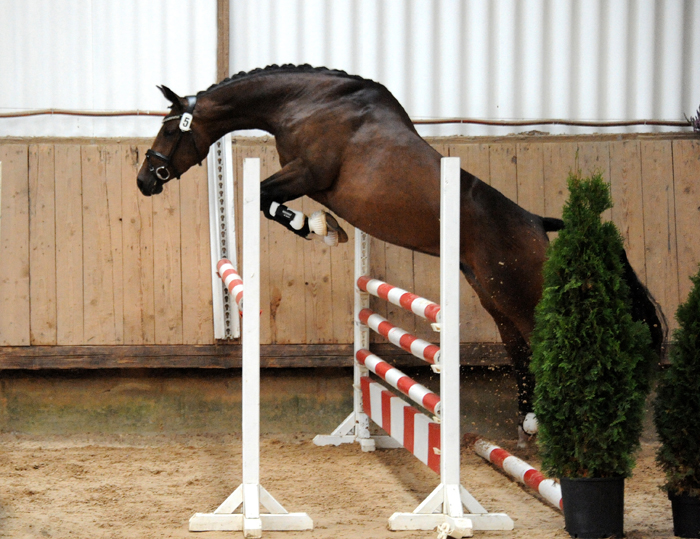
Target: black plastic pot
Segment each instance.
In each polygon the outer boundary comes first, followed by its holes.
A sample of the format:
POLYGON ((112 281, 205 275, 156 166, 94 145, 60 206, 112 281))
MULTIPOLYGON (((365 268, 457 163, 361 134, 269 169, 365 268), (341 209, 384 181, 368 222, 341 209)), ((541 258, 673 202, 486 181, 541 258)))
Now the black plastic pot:
POLYGON ((669 498, 671 501, 675 536, 686 538, 700 538, 700 498, 683 495, 674 495, 669 492, 669 498))
POLYGON ((564 478, 560 479, 566 530, 573 538, 604 538, 612 536, 622 537, 624 520, 624 477, 616 478, 582 478, 570 479, 564 478))

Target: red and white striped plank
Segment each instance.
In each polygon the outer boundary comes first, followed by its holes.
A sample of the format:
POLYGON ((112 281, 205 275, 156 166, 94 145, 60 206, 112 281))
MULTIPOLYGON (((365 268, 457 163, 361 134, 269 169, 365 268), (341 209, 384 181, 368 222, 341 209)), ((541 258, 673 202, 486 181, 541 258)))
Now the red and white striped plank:
POLYGON ((418 404, 439 417, 440 415, 440 397, 429 389, 410 378, 402 372, 369 351, 365 349, 360 349, 356 354, 357 362, 364 365, 371 371, 418 404))
POLYGON ((375 423, 383 429, 395 440, 435 472, 440 474, 440 425, 426 416, 386 389, 380 383, 372 382, 368 376, 360 377, 364 411, 375 423))
POLYGON ((222 259, 217 264, 217 271, 232 297, 234 297, 240 311, 242 314, 243 284, 242 279, 232 264, 228 259, 222 259))
POLYGON ((371 278, 367 276, 363 276, 357 279, 357 287, 363 291, 387 301, 434 323, 441 323, 441 308, 438 304, 409 292, 379 280, 371 278))
POLYGON ((524 461, 514 456, 507 451, 495 445, 483 440, 478 440, 475 445, 475 450, 478 455, 500 468, 520 482, 523 483, 536 491, 545 499, 554 506, 561 510, 563 507, 561 491, 560 485, 552 479, 547 479, 536 469, 524 461))
POLYGON ((390 323, 387 319, 367 308, 361 310, 358 315, 359 321, 386 338, 395 345, 412 354, 416 357, 425 361, 431 364, 439 363, 440 353, 440 348, 436 345, 421 339, 390 323))

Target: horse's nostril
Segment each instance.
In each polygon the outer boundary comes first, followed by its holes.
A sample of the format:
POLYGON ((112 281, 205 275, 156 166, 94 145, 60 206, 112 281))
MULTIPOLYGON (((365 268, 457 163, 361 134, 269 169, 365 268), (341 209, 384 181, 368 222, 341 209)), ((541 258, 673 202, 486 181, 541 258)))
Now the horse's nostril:
POLYGON ((142 180, 142 179, 137 177, 137 186, 141 193, 145 196, 150 196, 152 195, 156 186, 156 181, 151 182, 142 180))

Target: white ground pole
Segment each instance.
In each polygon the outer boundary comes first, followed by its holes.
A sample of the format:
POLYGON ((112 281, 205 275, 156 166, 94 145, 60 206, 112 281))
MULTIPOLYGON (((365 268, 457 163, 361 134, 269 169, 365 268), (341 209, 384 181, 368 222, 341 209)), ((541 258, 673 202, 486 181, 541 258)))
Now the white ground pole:
MULTIPOLYGON (((442 319, 440 341, 441 354, 440 393, 442 410, 441 421, 441 483, 412 513, 396 513, 389 518, 389 528, 393 530, 429 530, 438 528, 442 536, 462 537, 470 536, 472 530, 513 530, 513 521, 507 514, 489 513, 460 483, 460 396, 459 335, 459 298, 460 272, 459 268, 460 184, 460 158, 443 158, 441 164, 441 263, 440 276, 442 319)), ((365 452, 376 448, 401 447, 391 436, 369 436, 369 419, 363 411, 360 377, 368 374, 366 368, 354 361, 354 411, 331 435, 314 437, 316 445, 336 445, 358 441, 365 452)), ((361 348, 369 348, 369 329, 360 323, 357 316, 360 310, 369 306, 369 294, 361 292, 355 285, 355 352, 361 348)), ((364 233, 356 229, 355 282, 361 276, 369 274, 369 237, 364 233)))
POLYGON ((207 156, 208 176, 211 260, 214 333, 216 339, 231 339, 240 337, 240 328, 239 317, 233 301, 218 275, 216 268, 219 260, 225 258, 231 261, 234 267, 238 268, 237 259, 235 218, 235 194, 233 173, 232 142, 231 135, 227 134, 213 144, 207 156))
POLYGON ((263 530, 278 531, 299 531, 313 529, 313 520, 305 513, 290 513, 261 486, 259 470, 260 462, 259 424, 260 414, 260 249, 260 160, 256 158, 244 160, 243 189, 243 269, 241 276, 245 286, 243 310, 242 340, 242 484, 211 514, 196 513, 190 520, 189 531, 243 531, 245 537, 261 537, 263 530), (261 505, 269 512, 261 514, 261 505), (242 512, 234 513, 241 506, 242 512))

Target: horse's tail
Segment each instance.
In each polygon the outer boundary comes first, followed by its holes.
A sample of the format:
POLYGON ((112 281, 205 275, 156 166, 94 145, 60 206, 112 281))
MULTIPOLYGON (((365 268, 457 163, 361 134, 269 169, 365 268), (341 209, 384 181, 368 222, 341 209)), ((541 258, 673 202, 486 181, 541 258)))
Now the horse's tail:
MULTIPOLYGON (((661 359, 664 352, 664 345, 668 331, 667 321, 659 305, 649 291, 639 279, 630 264, 626 254, 623 249, 622 258, 624 270, 624 277, 630 291, 632 316, 635 321, 643 321, 650 329, 653 348, 661 359)), ((545 232, 555 232, 564 229, 564 223, 561 219, 546 217, 541 217, 545 232)))
POLYGON ((561 230, 564 228, 564 224, 563 220, 557 218, 545 217, 541 217, 543 226, 545 232, 556 232, 561 230))
POLYGON ((646 287, 639 279, 629 262, 625 251, 622 249, 622 260, 624 268, 624 277, 630 291, 632 316, 635 321, 642 321, 648 326, 650 330, 653 348, 661 359, 665 351, 664 347, 668 331, 667 321, 659 305, 646 287))

